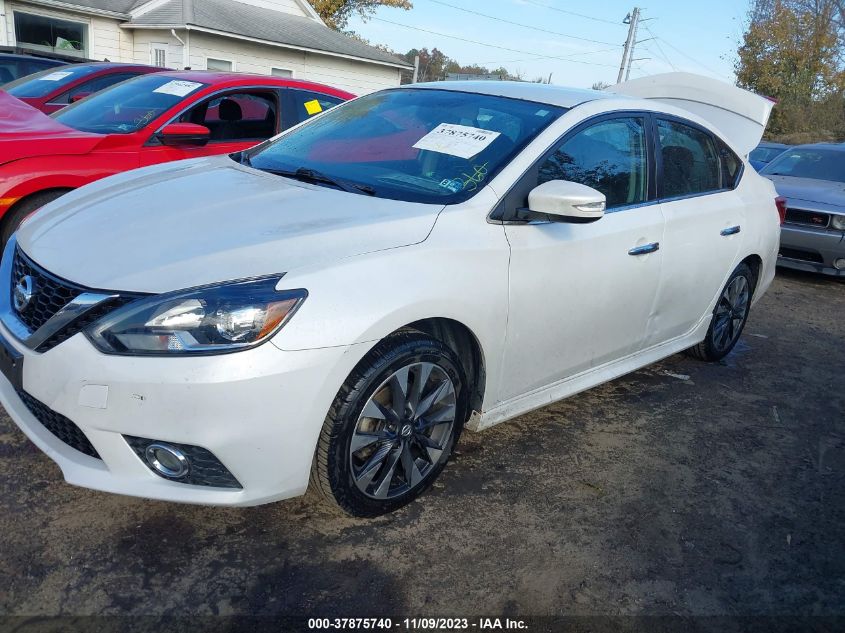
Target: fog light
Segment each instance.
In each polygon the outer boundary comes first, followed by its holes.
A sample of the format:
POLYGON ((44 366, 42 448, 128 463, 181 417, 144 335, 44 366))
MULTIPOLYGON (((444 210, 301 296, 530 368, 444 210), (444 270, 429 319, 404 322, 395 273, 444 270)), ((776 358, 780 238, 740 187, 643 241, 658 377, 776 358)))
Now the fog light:
POLYGON ((167 478, 180 478, 185 476, 189 471, 189 463, 183 452, 176 448, 162 443, 154 443, 147 446, 145 453, 145 457, 149 465, 158 473, 167 478))
POLYGON ((838 270, 845 270, 845 258, 838 258, 840 259, 836 259, 833 263, 834 267, 838 270))

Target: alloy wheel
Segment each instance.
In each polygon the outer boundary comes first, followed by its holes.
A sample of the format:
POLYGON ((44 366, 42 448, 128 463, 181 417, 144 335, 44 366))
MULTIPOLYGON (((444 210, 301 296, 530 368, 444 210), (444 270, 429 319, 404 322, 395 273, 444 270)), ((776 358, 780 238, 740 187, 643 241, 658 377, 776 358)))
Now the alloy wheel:
POLYGON ((748 280, 741 275, 734 278, 723 292, 720 298, 714 315, 715 321, 713 328, 713 345, 719 352, 730 348, 739 336, 748 311, 750 292, 748 280))
POLYGON ((349 446, 351 475, 358 489, 369 498, 383 500, 398 497, 421 485, 432 472, 448 448, 456 418, 457 406, 455 385, 445 370, 436 364, 425 362, 419 362, 407 365, 396 371, 381 384, 367 401, 357 421, 349 446))

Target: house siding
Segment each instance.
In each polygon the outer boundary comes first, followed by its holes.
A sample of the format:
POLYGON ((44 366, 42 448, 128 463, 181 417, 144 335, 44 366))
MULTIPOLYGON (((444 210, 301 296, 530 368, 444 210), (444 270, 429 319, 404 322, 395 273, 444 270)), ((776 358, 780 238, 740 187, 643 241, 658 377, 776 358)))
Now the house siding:
MULTIPOLYGON (((150 43, 167 43, 167 67, 178 70, 183 69, 183 48, 179 41, 172 36, 168 30, 127 30, 130 35, 134 32, 134 42, 131 60, 136 63, 151 64, 150 51, 150 43)), ((185 31, 176 30, 179 37, 185 40, 185 31)))
POLYGON ((191 31, 190 40, 190 64, 192 69, 205 69, 207 57, 234 61, 235 71, 270 75, 272 68, 285 68, 293 70, 294 78, 322 83, 347 90, 358 95, 398 85, 400 81, 400 72, 398 68, 349 59, 266 45, 191 31))
MULTIPOLYGON (((189 44, 190 55, 189 66, 194 69, 206 69, 208 57, 233 61, 234 71, 268 75, 276 68, 290 69, 296 79, 308 80, 337 87, 359 95, 400 84, 401 70, 392 66, 248 41, 191 30, 186 32, 185 28, 176 30, 178 37, 189 44)), ((168 29, 123 29, 119 20, 103 16, 94 16, 65 9, 50 9, 22 1, 0 0, 0 9, 5 15, 5 36, 7 44, 15 44, 13 13, 15 10, 85 23, 88 29, 87 56, 94 60, 150 64, 150 43, 162 43, 167 45, 167 66, 178 70, 184 68, 183 47, 179 40, 173 37, 168 29)), ((298 15, 305 14, 295 0, 241 0, 248 4, 255 4, 298 15)))

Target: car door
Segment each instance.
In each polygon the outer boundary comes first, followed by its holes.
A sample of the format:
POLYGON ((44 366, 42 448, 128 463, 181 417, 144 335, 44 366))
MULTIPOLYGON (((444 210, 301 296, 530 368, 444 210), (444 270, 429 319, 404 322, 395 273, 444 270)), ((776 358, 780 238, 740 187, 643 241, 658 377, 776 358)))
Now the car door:
POLYGON ((285 114, 284 120, 286 128, 306 120, 345 101, 338 97, 312 91, 290 88, 285 88, 280 91, 284 94, 285 114))
POLYGON ((203 156, 232 153, 251 147, 275 135, 280 127, 280 112, 278 95, 275 91, 251 89, 228 91, 222 94, 218 93, 200 101, 170 122, 183 122, 201 124, 210 130, 210 141, 205 145, 164 146, 153 135, 142 153, 142 166, 163 162, 203 156))
POLYGON ((603 218, 591 223, 504 223, 511 250, 509 308, 501 390, 503 401, 637 352, 646 339, 661 272, 664 219, 655 200, 651 123, 648 114, 629 113, 596 118, 575 128, 533 166, 504 199, 503 213, 512 214, 516 207, 526 206, 529 190, 547 180, 560 179, 582 183, 603 192, 607 199, 607 211, 603 218))
POLYGON ((667 341, 688 332, 706 316, 714 299, 734 267, 740 246, 746 205, 734 189, 742 163, 725 144, 704 128, 679 118, 659 116, 655 119, 658 177, 658 194, 666 223, 665 236, 662 246, 664 267, 651 342, 667 341))

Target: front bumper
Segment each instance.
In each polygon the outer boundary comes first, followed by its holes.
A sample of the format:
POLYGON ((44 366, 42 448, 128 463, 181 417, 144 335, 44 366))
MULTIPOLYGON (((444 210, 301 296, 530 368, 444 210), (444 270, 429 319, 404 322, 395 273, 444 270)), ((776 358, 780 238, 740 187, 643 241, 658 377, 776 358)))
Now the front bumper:
POLYGON ((815 272, 838 277, 845 277, 845 269, 839 270, 834 265, 834 261, 845 257, 845 233, 822 229, 792 225, 782 225, 781 230, 781 241, 780 254, 777 261, 778 266, 811 272, 815 272))
POLYGON ((71 420, 85 434, 101 459, 80 453, 47 430, 32 414, 8 380, 0 374, 0 402, 22 431, 59 466, 68 483, 109 492, 163 500, 214 505, 241 506, 255 505, 303 494, 307 487, 314 451, 323 421, 341 384, 364 352, 353 346, 289 352, 268 343, 251 350, 228 355, 185 358, 146 358, 101 355, 80 333, 42 355, 20 345, 2 324, 0 332, 23 356, 23 389, 53 411, 71 420), (239 490, 186 484, 165 479, 152 472, 125 440, 125 435, 198 446, 211 451, 243 486, 239 490))

